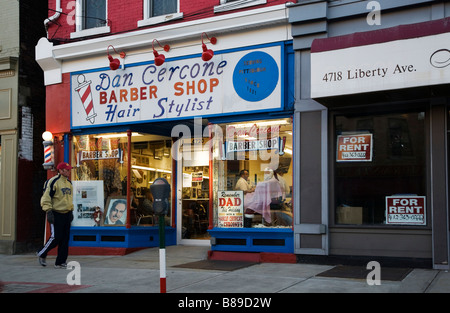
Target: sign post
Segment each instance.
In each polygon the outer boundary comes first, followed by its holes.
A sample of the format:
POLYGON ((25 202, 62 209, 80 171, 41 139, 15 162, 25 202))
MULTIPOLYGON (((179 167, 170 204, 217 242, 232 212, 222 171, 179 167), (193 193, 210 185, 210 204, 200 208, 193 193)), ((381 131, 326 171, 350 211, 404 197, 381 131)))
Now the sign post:
POLYGON ((159 253, 160 259, 160 293, 166 293, 166 267, 165 246, 165 234, 164 215, 160 214, 159 217, 159 231, 160 251, 160 255, 159 253))
POLYGON ((154 208, 155 214, 159 215, 159 231, 160 253, 159 252, 160 260, 160 293, 166 293, 166 278, 165 245, 165 216, 167 213, 169 208, 169 204, 168 199, 170 195, 170 185, 165 178, 157 178, 151 186, 151 191, 154 198, 154 208))

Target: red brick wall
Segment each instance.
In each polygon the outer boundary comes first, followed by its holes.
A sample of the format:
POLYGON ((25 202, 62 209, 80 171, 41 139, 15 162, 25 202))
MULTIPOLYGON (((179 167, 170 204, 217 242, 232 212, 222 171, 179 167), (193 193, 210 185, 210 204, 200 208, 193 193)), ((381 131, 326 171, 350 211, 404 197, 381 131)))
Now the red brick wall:
POLYGON ((137 21, 138 21, 143 19, 143 1, 141 0, 122 1, 116 0, 109 0, 108 5, 108 15, 109 25, 112 33, 117 33, 130 30, 137 29, 137 21))
MULTIPOLYGON (((108 21, 111 31, 108 35, 141 29, 137 27, 137 21, 143 20, 143 0, 131 0, 127 1, 119 0, 108 0, 108 21)), ((267 6, 283 4, 290 0, 267 0, 267 4, 263 5, 253 6, 239 10, 234 10, 216 14, 214 12, 214 6, 219 5, 220 0, 180 0, 180 10, 184 15, 183 19, 177 20, 171 22, 144 27, 147 28, 158 27, 175 23, 179 23, 216 16, 261 8, 267 6)), ((48 37, 58 42, 63 43, 70 42, 70 33, 75 31, 75 0, 61 0, 62 13, 56 23, 48 23, 48 37)), ((56 7, 56 0, 48 0, 48 17, 52 16, 56 7)))
POLYGON ((46 129, 54 134, 62 133, 66 133, 70 132, 70 73, 65 73, 62 77, 62 83, 58 84, 50 85, 46 87, 46 129))

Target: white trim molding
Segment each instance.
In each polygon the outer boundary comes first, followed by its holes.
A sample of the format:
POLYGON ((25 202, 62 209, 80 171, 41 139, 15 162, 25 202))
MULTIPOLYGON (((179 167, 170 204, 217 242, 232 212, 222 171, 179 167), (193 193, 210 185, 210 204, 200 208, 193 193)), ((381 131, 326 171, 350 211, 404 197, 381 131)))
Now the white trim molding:
POLYGON ((152 0, 143 0, 143 19, 138 21, 137 26, 140 27, 149 26, 171 21, 183 18, 183 14, 180 10, 180 5, 179 0, 177 0, 177 11, 172 13, 162 15, 158 16, 150 16, 149 11, 150 13, 150 5, 149 1, 154 1, 152 0))
POLYGON ((232 1, 228 0, 220 0, 220 5, 214 7, 214 13, 224 12, 226 11, 235 10, 247 7, 265 4, 268 2, 265 0, 236 0, 232 1))
MULTIPOLYGON (((75 32, 70 33, 70 38, 72 39, 90 36, 109 33, 111 28, 107 25, 105 26, 83 29, 83 23, 84 11, 83 6, 84 0, 76 0, 75 13, 76 11, 75 24, 75 32)), ((105 3, 105 20, 108 21, 108 0, 105 3)))

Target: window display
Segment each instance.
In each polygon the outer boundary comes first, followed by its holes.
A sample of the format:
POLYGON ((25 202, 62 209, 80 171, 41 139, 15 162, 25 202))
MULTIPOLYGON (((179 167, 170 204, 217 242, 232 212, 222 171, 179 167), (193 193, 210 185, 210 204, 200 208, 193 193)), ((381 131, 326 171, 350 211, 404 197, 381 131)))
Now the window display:
POLYGON ((401 225, 426 225, 426 177, 425 112, 406 112, 401 114, 396 113, 360 116, 350 115, 335 115, 335 224, 372 225, 378 224, 401 225), (403 203, 414 203, 414 205, 407 205, 403 203))
POLYGON ((292 227, 292 121, 289 117, 284 119, 254 121, 228 124, 221 124, 213 125, 213 187, 214 227, 257 227, 261 228, 270 227, 292 227), (243 221, 239 209, 242 204, 243 211, 243 221))
MULTIPOLYGON (((74 220, 74 226, 109 226, 125 225, 127 216, 126 207, 127 183, 127 161, 128 146, 126 133, 114 133, 110 134, 81 135, 72 137, 74 146, 73 152, 74 168, 72 179, 75 187, 76 203, 79 213, 74 220), (100 222, 97 221, 101 215, 100 222)), ((157 222, 149 208, 153 202, 150 191, 150 186, 156 178, 163 177, 170 181, 172 172, 171 143, 170 138, 138 133, 132 133, 131 160, 130 220, 131 225, 152 226, 157 222)), ((170 225, 170 217, 165 220, 170 225)))

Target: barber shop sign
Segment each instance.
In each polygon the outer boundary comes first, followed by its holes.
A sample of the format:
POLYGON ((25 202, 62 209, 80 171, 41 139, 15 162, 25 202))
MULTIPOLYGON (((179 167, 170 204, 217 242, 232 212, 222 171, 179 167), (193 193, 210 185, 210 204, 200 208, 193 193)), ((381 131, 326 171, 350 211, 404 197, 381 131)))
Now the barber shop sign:
POLYGON ((72 127, 77 128, 118 124, 145 121, 173 120, 198 116, 209 116, 247 112, 257 112, 279 110, 283 108, 282 88, 284 75, 282 69, 282 46, 277 44, 253 50, 243 50, 224 53, 217 52, 210 61, 205 62, 199 57, 167 59, 163 66, 157 66, 152 62, 127 65, 115 71, 103 68, 71 74, 71 101, 72 127))

